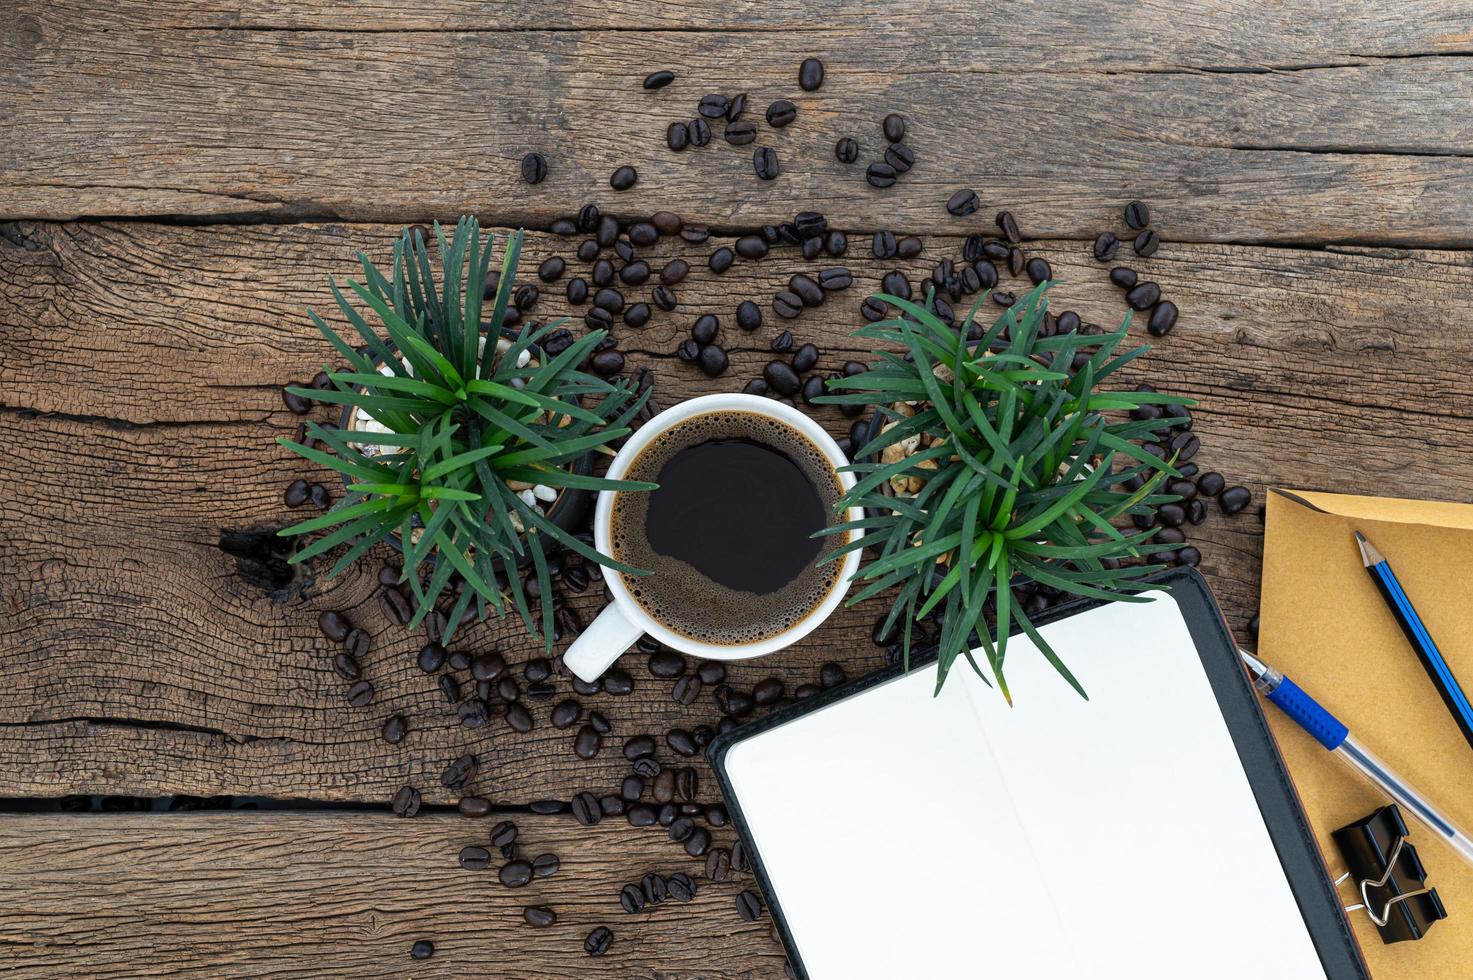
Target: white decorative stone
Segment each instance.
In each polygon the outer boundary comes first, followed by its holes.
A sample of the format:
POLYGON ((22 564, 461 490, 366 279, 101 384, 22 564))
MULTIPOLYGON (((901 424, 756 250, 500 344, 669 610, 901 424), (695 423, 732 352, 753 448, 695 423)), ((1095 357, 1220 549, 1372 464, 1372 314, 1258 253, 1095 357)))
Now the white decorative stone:
POLYGON ((532 492, 537 499, 546 502, 556 501, 557 493, 554 488, 541 484, 537 484, 532 488, 532 492))

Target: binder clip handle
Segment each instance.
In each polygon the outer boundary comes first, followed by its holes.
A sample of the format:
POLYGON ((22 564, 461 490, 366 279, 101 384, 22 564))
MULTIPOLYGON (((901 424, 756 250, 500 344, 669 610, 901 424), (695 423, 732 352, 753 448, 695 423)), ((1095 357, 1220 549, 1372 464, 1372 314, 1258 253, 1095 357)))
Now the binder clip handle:
POLYGON ((1426 885, 1426 873, 1414 846, 1408 840, 1409 832, 1397 805, 1390 804, 1355 822, 1333 832, 1332 837, 1350 869, 1335 884, 1354 878, 1361 898, 1360 903, 1345 907, 1346 912, 1364 910, 1386 944, 1421 939, 1435 922, 1446 917, 1447 913, 1435 889, 1426 885))

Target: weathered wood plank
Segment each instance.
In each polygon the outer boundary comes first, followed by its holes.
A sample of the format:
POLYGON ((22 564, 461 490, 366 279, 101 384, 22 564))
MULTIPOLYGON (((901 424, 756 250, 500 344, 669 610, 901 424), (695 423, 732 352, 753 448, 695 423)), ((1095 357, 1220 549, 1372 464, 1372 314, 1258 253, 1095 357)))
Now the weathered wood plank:
MULTIPOLYGON (((6 408, 0 419, 14 461, 0 480, 0 599, 6 606, 0 676, 13 697, 0 702, 0 794, 234 792, 381 802, 406 781, 445 801, 438 771, 461 750, 476 750, 496 798, 510 802, 612 790, 625 770, 617 745, 630 734, 715 721, 708 698, 681 710, 634 658, 635 695, 588 700, 618 726, 599 760, 578 763, 539 705, 535 732, 519 738, 500 725, 478 735, 462 731, 412 658, 422 640, 389 625, 374 600, 372 563, 335 583, 311 582, 272 598, 217 547, 222 527, 276 527, 291 519, 279 491, 294 475, 311 475, 270 442, 295 427, 276 393, 280 381, 309 374, 326 349, 300 311, 321 301, 325 276, 349 273, 354 244, 382 252, 388 229, 366 226, 172 228, 124 225, 15 225, 0 252, 0 326, 7 340, 0 366, 6 408), (369 710, 348 710, 313 620, 321 608, 340 608, 375 635, 368 667, 380 696, 369 710), (391 711, 403 711, 415 730, 398 748, 382 743, 377 729, 391 711)), ((1143 266, 1185 310, 1180 327, 1149 356, 1143 369, 1158 385, 1200 396, 1201 463, 1257 489, 1266 483, 1461 499, 1473 494, 1473 458, 1465 435, 1472 356, 1459 330, 1429 327, 1429 315, 1454 326, 1473 317, 1465 254, 1438 252, 1345 253, 1172 244, 1143 266)), ((769 295, 799 263, 774 258, 715 278, 703 269, 680 287, 682 309, 623 341, 656 352, 669 351, 698 312, 729 313, 741 297, 769 295)), ((879 663, 868 634, 877 604, 842 615, 782 657, 733 669, 738 685, 777 672, 794 688, 832 658, 856 674, 879 663)), ((1239 627, 1256 606, 1258 525, 1250 514, 1197 528, 1206 570, 1239 627)), ((857 303, 885 268, 854 243, 855 288, 786 326, 823 348, 825 368, 860 353, 847 337, 857 303)), ((708 390, 735 390, 766 361, 765 343, 782 327, 770 321, 733 350, 733 371, 715 382, 673 359, 631 353, 631 363, 654 364, 665 404, 708 390)), ((1121 315, 1118 294, 1078 243, 1039 243, 1063 280, 1057 302, 1106 324, 1121 315)), ((465 638, 470 649, 496 644, 516 663, 536 654, 515 623, 479 626, 465 638)), ((536 309, 547 316, 567 309, 554 286, 536 309)), ((955 240, 927 239, 925 262, 957 247, 955 240)), ((545 235, 531 238, 529 263, 554 246, 545 235)), ((586 619, 599 604, 592 593, 577 602, 586 619)), ((841 432, 845 421, 826 409, 819 415, 841 432)), ((900 264, 919 277, 923 261, 900 264)))
POLYGON ((611 821, 586 829, 567 818, 516 816, 525 857, 551 851, 562 859, 559 872, 519 890, 500 887, 493 870, 471 873, 458 868, 455 855, 467 844, 485 843, 489 822, 426 814, 409 821, 371 814, 232 813, 175 815, 11 816, 0 817, 0 937, 9 974, 21 977, 119 977, 158 973, 195 977, 366 976, 580 978, 591 975, 670 980, 774 980, 783 976, 783 953, 768 935, 767 918, 747 924, 735 913, 734 896, 752 883, 746 874, 720 884, 703 879, 698 861, 667 840, 661 828, 642 831, 611 821), (631 916, 619 908, 618 889, 649 871, 689 873, 700 881, 697 897, 686 905, 671 901, 631 916), (586 957, 582 939, 599 924, 614 929, 615 939, 602 961, 586 957), (526 905, 550 905, 559 916, 552 928, 532 929, 521 918, 526 905), (408 949, 422 937, 435 942, 437 952, 427 961, 411 961, 408 949))
MULTIPOLYGON (((1089 238, 1112 224, 1124 197, 1150 194, 1168 238, 1219 241, 1359 242, 1458 246, 1473 242, 1473 166, 1464 105, 1473 93, 1473 67, 1459 56, 1316 59, 1274 51, 1303 70, 1242 71, 1255 57, 1229 56, 1223 70, 1200 54, 1241 50, 1241 19, 1229 13, 1164 18, 1136 44, 1100 45, 1044 25, 1054 14, 1037 7, 1035 37, 1075 37, 1063 45, 988 39, 1008 32, 1013 9, 972 5, 958 28, 934 14, 883 32, 519 31, 508 33, 114 29, 95 25, 91 13, 19 13, 0 94, 19 152, 0 161, 0 216, 180 215, 218 218, 408 220, 492 207, 503 221, 541 226, 590 197, 632 214, 666 205, 711 222, 755 223, 811 206, 852 228, 873 227, 878 215, 916 232, 959 229, 940 204, 957 185, 977 186, 990 206, 1037 202, 1026 222, 1038 236, 1089 238), (801 110, 797 126, 761 134, 784 158, 784 175, 764 186, 751 174, 751 150, 715 142, 703 151, 672 155, 662 144, 667 122, 690 118, 701 93, 746 91, 757 114, 773 98, 792 97, 801 110), (854 133, 879 157, 878 118, 892 109, 907 114, 920 163, 897 187, 879 193, 832 157, 834 139, 854 133), (1076 57, 1082 39, 1151 68, 1157 49, 1188 45, 1176 67, 1134 72, 1076 57), (817 93, 796 92, 795 65, 809 53, 825 57, 831 80, 817 93), (551 177, 534 189, 519 182, 517 160, 534 147, 551 160, 551 177), (637 82, 656 63, 680 70, 681 82, 658 93, 642 93, 637 82), (624 162, 640 167, 640 186, 613 199, 607 175, 624 162)), ((1319 33, 1395 50, 1403 43, 1371 39, 1408 36, 1431 51, 1457 46, 1472 28, 1435 3, 1430 27, 1371 32, 1305 9, 1292 48, 1319 33)), ((1088 5, 1070 15, 1132 33, 1140 22, 1088 5)), ((1388 27, 1418 20, 1416 9, 1364 14, 1361 23, 1388 27)))
POLYGON ((1471 38, 1464 8, 1444 0, 1424 0, 1391 6, 1360 0, 1338 3, 1332 18, 1318 4, 1297 0, 1268 7, 1250 0, 1185 0, 1170 6, 1142 5, 1123 17, 1116 6, 1097 0, 1067 6, 1015 4, 1004 15, 961 0, 919 0, 899 6, 873 0, 751 0, 715 4, 677 0, 656 4, 628 0, 555 2, 536 0, 437 0, 406 6, 375 0, 327 0, 306 4, 268 0, 222 3, 217 0, 186 0, 161 6, 148 0, 123 0, 98 8, 71 0, 47 4, 26 0, 11 6, 13 24, 33 33, 56 23, 84 22, 111 30, 327 30, 389 32, 566 30, 799 32, 811 34, 869 32, 881 16, 888 32, 933 31, 961 50, 986 51, 996 65, 1011 67, 1064 59, 1062 67, 1109 66, 1128 70, 1292 66, 1342 59, 1467 53, 1471 38), (1250 18, 1255 27, 1250 43, 1234 28, 1250 18))

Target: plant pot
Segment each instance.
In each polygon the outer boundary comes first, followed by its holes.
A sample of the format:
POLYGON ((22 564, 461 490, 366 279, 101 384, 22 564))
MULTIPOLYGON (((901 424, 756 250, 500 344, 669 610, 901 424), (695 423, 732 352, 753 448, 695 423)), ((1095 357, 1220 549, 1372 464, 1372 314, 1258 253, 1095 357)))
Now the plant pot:
MULTIPOLYGON (((547 519, 560 529, 572 533, 580 528, 585 521, 594 498, 593 491, 580 488, 562 488, 557 490, 557 496, 542 509, 547 519)), ((578 475, 590 475, 593 469, 594 453, 590 452, 578 458, 565 468, 578 475)), ((355 432, 359 430, 359 421, 353 406, 344 406, 339 421, 340 428, 345 431, 355 432)), ((388 539, 393 546, 402 552, 403 544, 400 534, 394 534, 388 539)), ((516 338, 519 334, 514 330, 504 329, 501 334, 508 341, 516 338)), ((364 441, 359 445, 372 445, 372 433, 365 433, 364 441)), ((530 562, 530 557, 524 555, 518 564, 523 567, 530 562)), ((350 483, 345 475, 344 480, 345 487, 350 483)))

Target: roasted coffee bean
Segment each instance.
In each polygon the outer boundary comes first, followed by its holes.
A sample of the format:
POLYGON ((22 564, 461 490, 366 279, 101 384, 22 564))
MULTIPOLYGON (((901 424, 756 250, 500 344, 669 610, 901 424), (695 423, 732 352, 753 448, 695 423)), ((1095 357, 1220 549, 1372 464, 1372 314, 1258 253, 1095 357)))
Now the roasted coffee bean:
POLYGON ((1158 233, 1151 229, 1147 229, 1140 232, 1133 241, 1132 246, 1136 254, 1142 257, 1151 257, 1158 249, 1160 241, 1158 233))
POLYGON ((675 701, 683 705, 690 705, 697 699, 703 686, 698 677, 692 676, 685 676, 677 680, 672 691, 672 696, 675 701))
POLYGON ((1015 304, 1016 300, 1016 295, 1010 291, 997 291, 992 294, 992 299, 995 304, 1001 307, 1007 308, 1015 304))
POLYGON ((895 269, 883 276, 881 283, 881 289, 883 293, 904 300, 910 299, 912 292, 911 284, 903 272, 895 269))
POLYGON ((816 281, 802 273, 790 277, 788 284, 789 291, 799 296, 803 305, 811 307, 821 305, 824 299, 824 291, 816 281))
POLYGON ((1129 289, 1125 296, 1127 304, 1136 311, 1143 311, 1149 309, 1160 300, 1160 288, 1158 284, 1152 281, 1143 281, 1129 289))
POLYGON ((1170 301, 1161 301, 1152 308, 1147 327, 1149 333, 1154 336, 1164 336, 1172 330, 1178 318, 1178 310, 1175 304, 1170 301))
POLYGON ((687 665, 683 656, 676 651, 665 649, 659 649, 650 655, 647 664, 649 672, 654 676, 662 678, 678 678, 686 672, 687 665))
POLYGON ((1015 277, 1021 276, 1025 270, 1026 262, 1026 258, 1023 252, 1020 248, 1014 247, 1009 250, 1008 259, 1008 263, 1010 274, 1015 277))
POLYGON ((946 209, 950 215, 959 217, 971 215, 977 211, 980 206, 980 202, 974 190, 970 188, 964 188, 956 191, 949 197, 946 203, 946 209))
POLYGON ((838 161, 845 164, 852 164, 858 160, 860 149, 857 140, 849 137, 839 138, 835 145, 835 156, 838 161))
POLYGON ((823 688, 828 689, 843 683, 846 679, 845 671, 839 663, 829 662, 822 665, 820 669, 820 682, 823 688))
MULTIPOLYGON (((792 349, 794 341, 791 331, 784 330, 770 341, 770 350, 779 353, 784 353, 792 349)), ((766 384, 765 378, 756 380, 762 380, 765 388, 766 384)))
POLYGON ((659 211, 651 215, 650 222, 662 235, 674 235, 679 233, 683 226, 683 222, 679 215, 669 211, 659 211))
POLYGON ((475 656, 470 662, 469 667, 473 678, 478 681, 490 681, 499 678, 506 669, 505 660, 500 653, 493 651, 475 656))
POLYGON ((587 233, 594 231, 597 225, 600 215, 598 207, 593 203, 583 205, 577 216, 577 227, 580 232, 587 233))
MULTIPOLYGON (((460 815, 470 818, 481 818, 487 816, 491 811, 491 802, 487 798, 476 796, 464 796, 459 799, 457 808, 460 815)), ((496 843, 493 830, 493 837, 492 844, 496 843)))
POLYGON ((691 756, 697 753, 697 748, 690 732, 684 729, 675 728, 666 733, 666 741, 671 750, 682 756, 691 756))
POLYGON ((845 289, 852 285, 853 277, 850 271, 843 267, 830 267, 820 271, 818 275, 818 284, 826 291, 836 291, 845 289))
POLYGON ((725 117, 730 106, 730 101, 726 96, 719 94, 709 94, 701 97, 698 104, 699 115, 707 119, 717 119, 725 117))
POLYGON ((698 361, 701 370, 709 377, 717 377, 725 373, 729 364, 728 356, 723 348, 715 344, 710 344, 700 350, 698 361))
POLYGON ((793 354, 792 365, 794 371, 800 374, 809 371, 816 365, 819 354, 818 348, 810 343, 805 343, 793 354))
POLYGON ((385 721, 382 730, 382 736, 385 741, 391 744, 395 744, 403 740, 407 733, 408 729, 407 723, 402 715, 394 714, 385 721))
POLYGON ((982 253, 988 260, 996 262, 1007 261, 1013 250, 1007 243, 994 239, 985 239, 982 246, 982 253))
POLYGON ((422 798, 420 792, 412 786, 405 785, 396 792, 391 802, 392 811, 396 816, 406 818, 415 816, 420 810, 422 798))
POLYGON ((699 358, 701 347, 693 339, 688 339, 681 342, 675 353, 677 358, 686 362, 694 362, 699 358))
POLYGON ((1205 520, 1207 516, 1207 508, 1204 500, 1200 498, 1194 498, 1188 502, 1186 510, 1188 522, 1194 526, 1202 524, 1205 520))
POLYGON ((577 226, 575 220, 568 218, 560 218, 554 220, 549 227, 550 232, 561 237, 570 237, 577 233, 577 226))
POLYGON ((734 261, 734 253, 731 248, 723 246, 714 251, 708 260, 708 266, 712 272, 719 274, 726 272, 732 265, 734 261))
POLYGON ((1195 567, 1200 563, 1201 557, 1200 550, 1192 546, 1187 546, 1176 551, 1174 555, 1175 563, 1180 566, 1195 567))
POLYGON ((1117 237, 1111 232, 1103 232, 1095 241, 1093 247, 1093 254, 1096 261, 1107 262, 1113 260, 1118 252, 1119 242, 1117 237))
POLYGON ((729 144, 735 146, 744 146, 755 142, 757 135, 756 125, 748 121, 729 123, 725 128, 724 137, 729 144))
POLYGON ((676 778, 673 770, 663 769, 650 778, 650 786, 652 797, 657 804, 668 804, 674 799, 675 793, 676 778))
POLYGON ((674 73, 668 70, 660 70, 647 75, 642 82, 642 87, 646 90, 656 90, 667 86, 674 81, 675 77, 674 73))
POLYGON ((578 722, 583 710, 581 703, 573 699, 565 699, 553 707, 551 714, 551 721, 554 727, 560 729, 565 729, 578 722))
POLYGON ((599 802, 591 793, 585 791, 574 796, 571 802, 571 810, 576 820, 583 826, 592 826, 601 821, 603 814, 599 802))
POLYGON ((350 622, 340 613, 336 611, 328 610, 321 613, 318 618, 318 628, 327 638, 337 642, 344 642, 353 628, 350 622))
POLYGON ((655 750, 655 743, 653 737, 647 734, 640 734, 631 737, 625 741, 623 751, 626 758, 632 761, 653 754, 655 750))
POLYGON ((654 808, 646 804, 640 803, 633 803, 626 808, 625 818, 631 826, 640 827, 654 826, 657 818, 654 808))
POLYGON ((1031 281, 1036 285, 1052 279, 1052 270, 1050 265, 1046 260, 1035 256, 1026 262, 1026 271, 1031 281))
MULTIPOLYGON (((545 283, 552 283, 561 277, 566 267, 565 261, 561 257, 553 256, 544 260, 538 267, 538 278, 545 283)), ((523 305, 518 301, 519 306, 523 305)))
POLYGON ((780 318, 789 319, 797 317, 801 312, 803 305, 802 299, 796 294, 786 289, 775 294, 773 301, 773 310, 780 318))
POLYGON ((1058 315, 1057 324, 1057 334, 1068 334, 1077 332, 1081 326, 1081 321, 1079 315, 1073 311, 1066 311, 1058 315))
POLYGON ((639 171, 626 164, 614 170, 613 174, 608 175, 608 185, 615 190, 628 190, 639 182, 639 171))
POLYGON ((828 228, 826 219, 821 213, 813 211, 802 211, 795 215, 792 224, 799 238, 804 241, 821 236, 827 232, 828 228))
POLYGON ((600 258, 594 263, 590 275, 593 285, 599 287, 609 287, 614 280, 615 274, 613 263, 607 259, 600 258))
POLYGON ((764 368, 763 375, 771 389, 784 396, 791 397, 797 394, 801 386, 799 378, 792 367, 780 360, 772 360, 764 368))
POLYGON ((462 649, 449 653, 448 661, 451 669, 457 671, 463 671, 470 668, 472 661, 471 655, 462 649))
POLYGON ((523 734, 531 731, 534 725, 534 720, 526 707, 515 701, 507 704, 505 716, 507 723, 514 731, 523 734))
POLYGON ((303 479, 297 479, 288 485, 284 494, 284 501, 287 507, 296 507, 306 503, 309 498, 309 490, 307 481, 303 479))
POLYGON ((912 236, 907 236, 897 241, 897 256, 903 259, 911 259, 920 255, 923 250, 923 244, 919 238, 912 236))
POLYGON ((874 232, 872 247, 873 254, 876 258, 885 259, 892 258, 897 255, 897 239, 893 232, 886 230, 874 232))
POLYGON ((670 840, 677 843, 685 841, 695 830, 694 822, 688 817, 681 816, 676 818, 668 827, 667 832, 670 840))
POLYGON ((574 746, 575 754, 581 758, 587 760, 594 758, 599 752, 601 741, 599 734, 591 725, 585 724, 579 730, 575 737, 574 746))
POLYGON ((708 851, 711 841, 710 832, 703 828, 697 828, 682 842, 688 855, 692 857, 701 857, 708 851))
POLYGON ((533 876, 532 867, 530 863, 524 860, 513 860, 502 866, 498 874, 498 878, 501 884, 509 888, 516 888, 524 886, 530 882, 533 876))
POLYGON ((724 664, 714 661, 707 661, 700 664, 697 669, 697 675, 705 684, 712 685, 721 683, 726 677, 726 669, 724 664))
POLYGON ((1156 508, 1156 519, 1162 525, 1169 528, 1179 527, 1185 520, 1185 509, 1178 503, 1165 503, 1156 508))
POLYGON ((460 851, 458 860, 461 867, 466 870, 478 871, 487 869, 491 862, 491 854, 486 848, 475 845, 468 845, 460 851))
POLYGON ((731 856, 728 850, 718 847, 708 851, 705 857, 704 872, 709 881, 723 882, 729 879, 731 875, 731 856))
POLYGON ((762 905, 759 897, 750 890, 744 890, 736 897, 736 904, 737 910, 742 919, 746 921, 754 921, 762 915, 762 905))
POLYGON ((624 323, 633 329, 640 329, 647 325, 652 316, 651 307, 645 303, 635 303, 626 310, 623 316, 624 323))
POLYGON ((514 301, 520 310, 529 311, 534 307, 540 295, 538 288, 533 284, 528 283, 518 287, 514 295, 514 301))
POLYGON ((669 897, 681 903, 685 903, 693 900, 697 893, 697 884, 690 876, 684 873, 676 873, 669 878, 667 884, 667 890, 669 897))
POLYGON ((675 293, 667 286, 662 284, 657 286, 652 290, 651 297, 653 303, 661 309, 667 312, 673 311, 678 306, 678 299, 675 293))
POLYGON ((1197 487, 1200 493, 1205 496, 1217 496, 1222 493, 1226 485, 1224 477, 1216 471, 1212 471, 1202 474, 1197 480, 1197 487))
POLYGON ((903 143, 895 143, 887 147, 884 153, 884 163, 890 167, 897 174, 907 173, 913 166, 915 161, 915 155, 912 149, 903 143))
POLYGON ((360 680, 350 686, 347 693, 347 703, 353 707, 364 707, 373 701, 374 688, 371 682, 364 680, 360 680))
POLYGON ((679 122, 672 122, 667 126, 666 139, 668 148, 673 151, 678 152, 685 150, 690 144, 690 132, 686 124, 679 122))
POLYGON ((596 259, 600 250, 600 245, 595 239, 588 239, 580 243, 576 251, 576 255, 579 260, 585 262, 591 262, 596 259))
POLYGON ((644 893, 646 900, 653 904, 660 904, 668 899, 668 884, 665 878, 657 873, 651 872, 641 877, 640 886, 644 893))
POLYGON ((627 262, 621 269, 619 273, 620 280, 628 285, 641 285, 649 278, 650 270, 648 263, 638 259, 627 262))
POLYGON ((831 230, 824 241, 824 253, 834 257, 841 257, 847 253, 847 237, 841 230, 831 230))
POLYGON ((866 172, 866 180, 871 186, 882 189, 892 186, 896 182, 897 171, 887 163, 875 162, 869 165, 866 172))
POLYGON ((462 702, 457 709, 458 718, 463 727, 474 729, 483 727, 489 719, 489 710, 486 702, 477 697, 462 702))
POLYGON ((535 185, 541 182, 547 176, 547 164, 545 158, 538 152, 528 152, 521 161, 521 176, 526 183, 535 185))
POLYGON ((639 776, 631 775, 624 779, 621 786, 621 794, 628 802, 635 802, 641 798, 646 787, 644 782, 639 776))
POLYGON ((625 362, 624 355, 616 350, 611 349, 601 351, 593 355, 589 362, 589 367, 594 373, 604 377, 610 377, 617 374, 623 369, 625 362))
POLYGON ((768 253, 769 247, 766 241, 759 235, 749 235, 738 239, 734 244, 736 253, 744 259, 755 260, 765 257, 768 253))
POLYGON ((882 131, 886 140, 892 143, 901 141, 905 137, 906 125, 904 117, 897 113, 892 113, 885 116, 882 122, 882 131))
POLYGON ((447 703, 452 704, 458 703, 460 699, 460 682, 449 673, 441 675, 437 683, 442 695, 447 703))
POLYGON ((1125 208, 1124 215, 1127 225, 1134 230, 1144 229, 1149 225, 1151 216, 1148 206, 1142 202, 1137 200, 1129 203, 1125 208))
POLYGON ((1109 274, 1110 281, 1119 288, 1129 289, 1135 286, 1138 280, 1137 272, 1128 267, 1120 266, 1112 269, 1109 274))
POLYGON ((976 262, 972 267, 973 271, 978 275, 979 289, 990 290, 998 284, 998 272, 992 262, 984 258, 976 262))
POLYGON ((779 161, 776 151, 769 147, 760 147, 753 154, 753 164, 754 170, 758 178, 767 181, 775 179, 780 173, 779 161))
POLYGON ((632 692, 634 688, 633 678, 624 670, 616 668, 607 672, 603 678, 604 690, 611 695, 620 696, 626 695, 632 692))
POLYGON ((687 141, 688 145, 699 148, 709 144, 711 137, 711 129, 706 120, 698 117, 687 123, 687 141))
POLYGON ((426 940, 418 940, 413 943, 410 953, 412 959, 419 960, 424 960, 430 958, 433 954, 435 948, 433 942, 426 940))
POLYGON ((584 948, 587 955, 594 957, 603 956, 607 951, 613 939, 613 932, 605 926, 600 926, 589 932, 584 941, 584 948))
POLYGON ((548 877, 556 873, 560 867, 560 859, 554 854, 547 853, 536 856, 531 863, 535 877, 548 877))
POLYGON ((1021 234, 1015 218, 1010 211, 1004 210, 998 212, 995 218, 995 223, 1009 243, 1016 244, 1021 243, 1021 234))
POLYGON ((558 800, 533 800, 528 805, 529 811, 535 814, 548 815, 557 814, 563 812, 566 808, 565 804, 558 800))
POLYGON ((1223 491, 1218 497, 1218 502, 1223 512, 1229 515, 1234 515, 1246 508, 1251 501, 1252 497, 1251 491, 1242 486, 1233 486, 1223 491))
POLYGON ((750 332, 759 328, 762 323, 762 312, 756 303, 750 300, 743 300, 736 309, 736 321, 739 328, 745 332, 750 332))
POLYGON ((801 396, 805 404, 815 406, 815 399, 825 394, 825 379, 818 375, 812 375, 804 381, 801 391, 801 396))
POLYGON ((732 689, 726 685, 721 685, 716 690, 716 702, 719 710, 724 714, 734 718, 739 718, 751 713, 755 705, 754 699, 750 694, 732 689))
POLYGON ((800 65, 798 79, 800 87, 805 91, 814 91, 820 88, 824 80, 824 63, 816 57, 808 57, 800 65))
POLYGON ((746 109, 748 100, 748 94, 744 92, 732 97, 725 117, 728 123, 736 123, 740 118, 746 109))
POLYGON ((551 909, 544 906, 527 906, 523 911, 525 921, 534 928, 548 928, 557 922, 557 914, 551 909))
POLYGON ((332 660, 334 671, 346 680, 357 681, 362 675, 361 665, 359 661, 347 653, 337 653, 332 660))
POLYGON ((780 700, 785 690, 783 681, 776 677, 769 677, 758 683, 753 690, 753 697, 757 706, 761 707, 773 704, 780 700))
POLYGON ((645 907, 646 899, 642 888, 638 885, 630 883, 623 886, 619 898, 621 906, 626 913, 634 914, 639 912, 645 907))
POLYGON ((1170 440, 1169 449, 1175 454, 1178 461, 1184 462, 1194 458, 1200 447, 1200 440, 1195 434, 1189 431, 1181 431, 1170 440))

